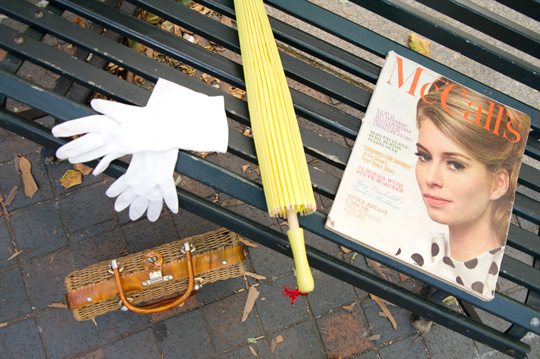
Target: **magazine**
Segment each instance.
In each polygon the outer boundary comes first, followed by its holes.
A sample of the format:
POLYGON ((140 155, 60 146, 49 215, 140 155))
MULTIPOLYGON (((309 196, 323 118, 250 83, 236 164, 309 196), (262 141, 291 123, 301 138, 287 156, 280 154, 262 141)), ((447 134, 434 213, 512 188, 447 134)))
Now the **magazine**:
POLYGON ((519 170, 530 126, 530 117, 463 86, 393 52, 389 52, 374 91, 326 223, 326 227, 349 239, 415 268, 484 300, 493 299, 507 237, 519 170))

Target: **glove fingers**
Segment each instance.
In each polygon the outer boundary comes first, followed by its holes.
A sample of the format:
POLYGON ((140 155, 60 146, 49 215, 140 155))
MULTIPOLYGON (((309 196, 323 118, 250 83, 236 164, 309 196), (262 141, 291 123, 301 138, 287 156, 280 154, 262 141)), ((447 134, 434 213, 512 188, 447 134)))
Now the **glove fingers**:
POLYGON ((126 176, 125 174, 120 177, 107 189, 106 194, 109 198, 113 198, 118 196, 120 194, 125 191, 129 184, 129 180, 126 176))
POLYGON ((134 200, 137 196, 135 192, 131 187, 127 187, 118 197, 115 203, 115 211, 120 212, 129 206, 134 200))
POLYGON ((96 148, 84 153, 77 155, 69 156, 69 161, 72 163, 84 163, 98 159, 106 155, 110 152, 110 149, 106 146, 101 146, 97 148, 96 148))
POLYGON ((144 213, 147 209, 149 205, 149 200, 146 198, 142 196, 137 196, 131 204, 130 207, 129 212, 129 216, 132 221, 134 221, 140 218, 144 213))
POLYGON ((93 133, 89 133, 85 135, 72 141, 67 143, 58 149, 56 153, 56 156, 61 159, 64 159, 81 155, 85 153, 96 149, 105 144, 103 138, 99 134, 93 133))
POLYGON ((161 213, 163 206, 163 201, 160 197, 159 199, 151 200, 149 203, 147 212, 147 216, 149 220, 149 221, 154 222, 158 219, 161 213))
POLYGON ((122 156, 122 154, 118 153, 110 153, 103 157, 96 167, 95 168, 93 172, 94 175, 98 175, 102 173, 105 169, 106 170, 112 161, 122 156))
POLYGON ((84 134, 84 133, 100 131, 110 120, 102 115, 91 115, 84 117, 80 118, 64 122, 64 123, 54 126, 51 131, 55 137, 67 137, 84 134))
POLYGON ((167 206, 173 213, 177 214, 179 205, 177 191, 176 193, 176 188, 172 179, 165 184, 159 184, 159 188, 162 194, 164 200, 167 206))
POLYGON ((92 108, 97 111, 105 115, 119 123, 125 118, 129 120, 134 115, 139 117, 141 111, 145 107, 134 106, 125 104, 118 102, 111 101, 99 99, 95 99, 90 102, 92 108))

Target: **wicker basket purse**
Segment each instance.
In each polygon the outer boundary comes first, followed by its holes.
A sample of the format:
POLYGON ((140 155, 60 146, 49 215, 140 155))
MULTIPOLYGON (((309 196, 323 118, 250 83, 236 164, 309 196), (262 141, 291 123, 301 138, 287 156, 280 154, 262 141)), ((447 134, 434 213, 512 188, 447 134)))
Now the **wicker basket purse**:
POLYGON ((110 261, 94 264, 82 270, 74 271, 65 278, 66 297, 68 305, 77 321, 84 321, 117 309, 129 310, 139 313, 155 313, 170 309, 182 303, 203 284, 240 276, 245 273, 245 254, 238 235, 225 228, 176 241, 110 261), (137 304, 152 302, 152 304, 137 306, 137 304), (172 296, 182 292, 181 296, 172 296), (155 301, 164 297, 168 299, 155 301))

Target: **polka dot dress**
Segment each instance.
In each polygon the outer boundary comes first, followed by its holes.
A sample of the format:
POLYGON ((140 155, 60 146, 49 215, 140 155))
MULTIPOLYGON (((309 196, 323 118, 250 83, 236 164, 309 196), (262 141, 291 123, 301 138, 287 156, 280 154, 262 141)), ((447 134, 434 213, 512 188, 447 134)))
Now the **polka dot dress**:
POLYGON ((486 252, 475 258, 465 262, 460 262, 450 258, 450 250, 448 241, 443 234, 431 234, 431 243, 427 246, 425 241, 417 241, 409 243, 403 246, 397 251, 396 256, 401 259, 423 269, 434 275, 443 277, 449 281, 465 287, 487 298, 493 298, 496 286, 500 265, 504 251, 504 247, 500 247, 486 252))

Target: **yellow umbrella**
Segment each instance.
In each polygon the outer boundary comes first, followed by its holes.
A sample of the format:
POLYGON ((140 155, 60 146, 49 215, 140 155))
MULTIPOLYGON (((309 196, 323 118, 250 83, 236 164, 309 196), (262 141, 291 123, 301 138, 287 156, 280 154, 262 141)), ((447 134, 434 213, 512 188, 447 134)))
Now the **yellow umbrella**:
POLYGON ((299 227, 297 213, 304 215, 316 211, 316 205, 302 142, 290 92, 270 25, 262 0, 234 0, 240 42, 252 130, 268 209, 270 216, 287 218, 289 225, 288 237, 292 248, 296 270, 298 292, 307 293, 313 291, 314 285, 305 250, 303 229, 299 227))

